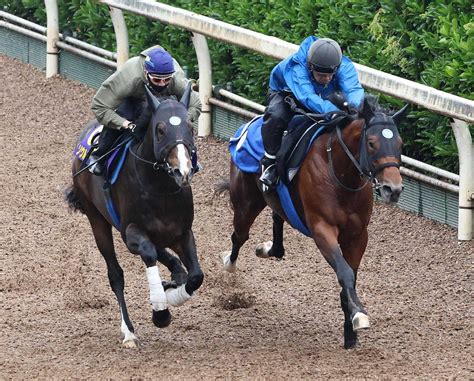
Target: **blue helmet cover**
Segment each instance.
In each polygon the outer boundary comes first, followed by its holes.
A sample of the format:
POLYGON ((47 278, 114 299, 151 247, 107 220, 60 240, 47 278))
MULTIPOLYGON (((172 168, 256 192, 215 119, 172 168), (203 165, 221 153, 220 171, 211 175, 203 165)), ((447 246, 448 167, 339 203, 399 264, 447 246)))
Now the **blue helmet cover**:
POLYGON ((150 74, 166 77, 171 76, 175 72, 174 68, 173 59, 168 52, 161 48, 156 48, 147 53, 144 64, 145 70, 150 74))

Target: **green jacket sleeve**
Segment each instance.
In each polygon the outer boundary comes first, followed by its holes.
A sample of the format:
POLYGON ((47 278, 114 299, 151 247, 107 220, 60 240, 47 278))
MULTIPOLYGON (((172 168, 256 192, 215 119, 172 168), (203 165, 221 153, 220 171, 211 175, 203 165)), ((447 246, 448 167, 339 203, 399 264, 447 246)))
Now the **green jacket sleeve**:
POLYGON ((98 121, 107 128, 120 129, 125 119, 117 114, 115 111, 124 99, 131 96, 142 96, 144 86, 142 76, 143 71, 138 57, 134 57, 127 61, 122 68, 113 74, 107 79, 103 83, 93 98, 91 108, 98 121))

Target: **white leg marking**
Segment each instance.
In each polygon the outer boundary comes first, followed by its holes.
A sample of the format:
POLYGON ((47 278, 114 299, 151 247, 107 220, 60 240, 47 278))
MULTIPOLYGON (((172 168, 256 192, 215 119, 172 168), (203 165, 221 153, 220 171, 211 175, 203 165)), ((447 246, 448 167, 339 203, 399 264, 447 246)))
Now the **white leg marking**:
POLYGON ((369 320, 367 315, 361 312, 357 312, 354 316, 352 320, 353 330, 356 331, 362 329, 368 329, 370 326, 369 320))
POLYGON ((220 254, 223 261, 224 266, 224 270, 231 273, 235 272, 236 268, 236 263, 237 262, 233 263, 230 261, 231 251, 226 251, 220 254))
POLYGON ((178 152, 177 155, 178 160, 179 164, 179 168, 181 175, 185 178, 190 174, 192 167, 191 169, 191 164, 190 160, 186 157, 187 150, 183 144, 178 144, 177 147, 178 152))
POLYGON ((256 256, 260 258, 269 258, 269 256, 268 254, 273 245, 273 242, 271 241, 267 241, 257 245, 256 250, 256 256))
POLYGON ((182 305, 187 301, 193 297, 187 293, 185 289, 185 285, 184 284, 176 288, 170 288, 166 290, 166 294, 167 300, 169 304, 175 307, 178 307, 182 305))
POLYGON ((166 296, 159 273, 158 266, 151 266, 146 269, 146 272, 148 280, 150 292, 150 301, 154 310, 158 311, 167 309, 167 300, 166 296))
POLYGON ((124 347, 131 348, 137 348, 139 343, 138 339, 133 332, 130 331, 127 326, 124 320, 122 314, 121 330, 124 336, 124 338, 122 344, 124 347))

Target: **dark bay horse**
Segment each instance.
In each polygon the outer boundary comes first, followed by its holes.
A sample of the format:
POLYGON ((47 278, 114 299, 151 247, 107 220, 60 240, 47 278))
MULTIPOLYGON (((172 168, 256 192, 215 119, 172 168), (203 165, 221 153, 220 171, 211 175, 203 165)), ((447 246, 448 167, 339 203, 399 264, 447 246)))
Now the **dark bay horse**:
MULTIPOLYGON (((89 220, 98 249, 106 261, 110 285, 117 298, 121 315, 121 330, 124 336, 123 345, 127 347, 135 347, 139 344, 125 304, 123 271, 117 260, 113 242, 112 229, 113 224, 118 229, 125 244, 130 252, 140 256, 145 264, 152 307, 152 320, 157 327, 165 327, 172 321, 168 305, 179 306, 189 299, 202 284, 203 274, 199 266, 192 226, 194 215, 192 190, 190 184, 194 170, 195 149, 192 126, 187 117, 190 91, 190 86, 180 101, 168 99, 160 102, 146 88, 147 100, 142 106, 139 113, 147 116, 143 118, 144 138, 131 145, 119 176, 110 191, 117 213, 120 217, 120 226, 116 224, 107 207, 103 179, 86 171, 73 178, 73 184, 65 194, 71 208, 85 213, 89 220), (162 282, 156 262, 162 262, 172 273, 171 282, 162 282), (169 248, 179 255, 179 259, 165 249, 169 248)), ((71 170, 75 175, 81 167, 81 161, 75 158, 71 170)), ((82 136, 99 125, 95 120, 87 126, 82 136)))
MULTIPOLYGON (((404 113, 406 107, 391 117, 382 112, 375 112, 366 100, 362 110, 354 117, 348 117, 330 132, 324 134, 314 141, 298 172, 288 187, 297 212, 323 256, 336 273, 338 282, 342 288, 340 295, 341 305, 344 315, 344 348, 351 348, 357 346, 357 330, 369 328, 369 319, 356 292, 357 271, 368 242, 367 228, 372 211, 373 199, 372 182, 379 191, 383 202, 397 202, 402 190, 402 179, 399 171, 402 142, 396 126, 404 113)), ((230 182, 220 184, 217 191, 229 190, 234 213, 233 219, 232 250, 222 254, 225 271, 235 271, 239 250, 249 237, 249 230, 255 219, 268 204, 273 210, 273 240, 257 246, 257 256, 282 258, 284 254, 283 237, 283 221, 289 222, 276 191, 264 192, 258 180, 259 174, 241 171, 231 159, 230 182)))

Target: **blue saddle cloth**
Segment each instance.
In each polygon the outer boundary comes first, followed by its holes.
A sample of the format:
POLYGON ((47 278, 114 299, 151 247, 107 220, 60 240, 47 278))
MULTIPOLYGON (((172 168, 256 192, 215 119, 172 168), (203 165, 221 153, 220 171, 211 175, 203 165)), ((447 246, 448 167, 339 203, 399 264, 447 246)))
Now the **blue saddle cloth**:
MULTIPOLYGON (((124 163, 132 141, 131 141, 126 144, 118 148, 111 153, 106 162, 107 174, 106 186, 104 186, 104 191, 106 202, 106 207, 114 225, 118 230, 120 227, 120 217, 115 208, 110 191, 110 185, 113 185, 117 180, 124 163)), ((84 161, 92 147, 96 142, 104 126, 100 125, 88 131, 88 132, 74 149, 73 153, 80 161, 84 161)), ((86 164, 88 165, 92 163, 90 155, 86 164)))
MULTIPOLYGON (((110 154, 107 160, 106 165, 108 176, 108 180, 110 184, 114 184, 117 179, 125 161, 131 142, 126 144, 126 145, 119 147, 110 154)), ((84 161, 92 147, 96 142, 104 126, 100 125, 88 132, 74 149, 73 153, 80 161, 84 161)), ((90 156, 89 157, 86 164, 87 165, 92 163, 90 156)))
MULTIPOLYGON (((264 155, 264 150, 261 129, 263 122, 263 115, 256 117, 249 122, 241 126, 236 132, 229 142, 229 149, 232 159, 235 164, 241 171, 251 173, 258 173, 260 170, 260 161, 264 155)), ((287 186, 283 181, 279 181, 276 190, 279 196, 281 204, 290 224, 306 236, 311 237, 311 233, 305 224, 301 220, 295 208, 287 186)), ((322 133, 323 128, 319 128, 314 133, 308 144, 306 151, 307 152, 314 139, 322 133)))

